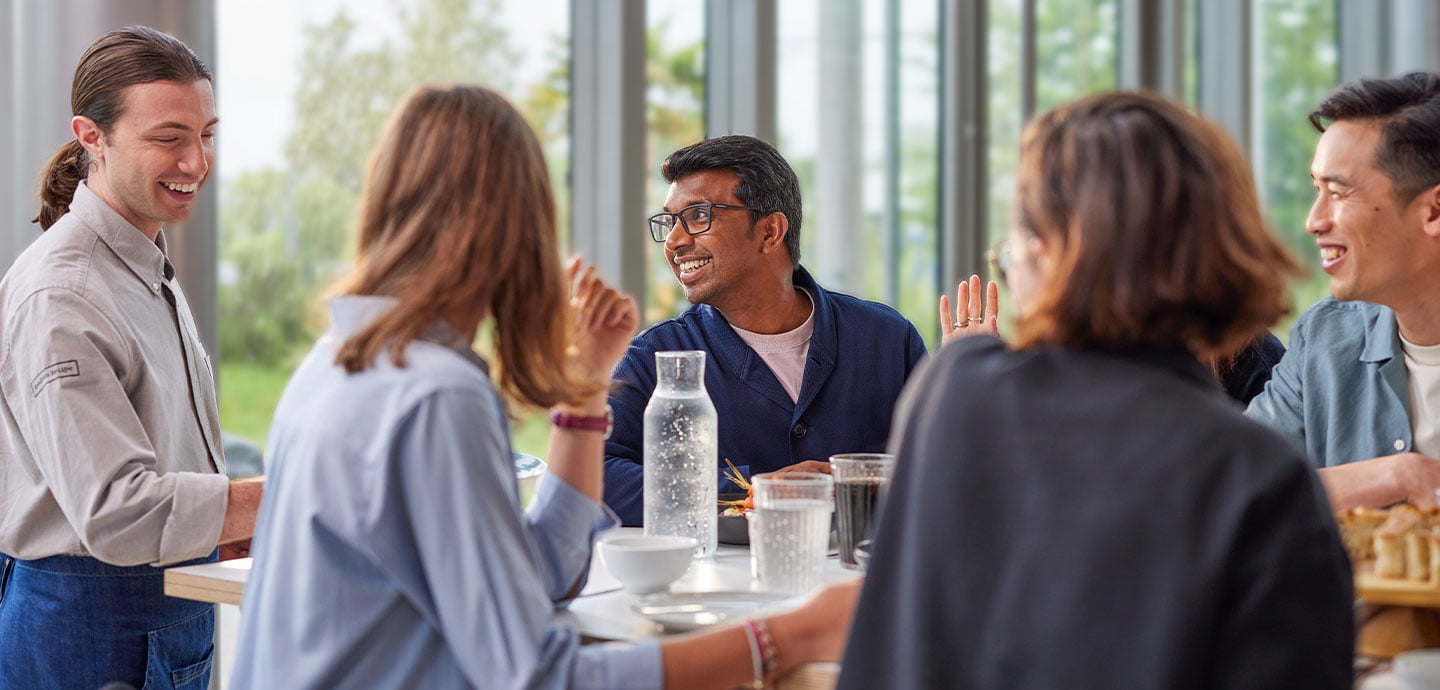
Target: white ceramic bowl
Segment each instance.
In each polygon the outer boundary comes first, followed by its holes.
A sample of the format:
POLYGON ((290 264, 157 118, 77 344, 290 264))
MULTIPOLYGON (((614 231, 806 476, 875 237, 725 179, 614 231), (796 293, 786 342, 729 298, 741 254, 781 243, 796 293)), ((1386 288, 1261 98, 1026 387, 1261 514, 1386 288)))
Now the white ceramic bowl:
POLYGON ((668 536, 622 533, 602 536, 597 543, 599 555, 607 568, 627 593, 638 595, 664 591, 688 570, 698 541, 691 537, 668 536))
POLYGON ((1393 663, 1393 669, 1410 690, 1440 690, 1440 649, 1419 649, 1401 653, 1395 656, 1393 663))

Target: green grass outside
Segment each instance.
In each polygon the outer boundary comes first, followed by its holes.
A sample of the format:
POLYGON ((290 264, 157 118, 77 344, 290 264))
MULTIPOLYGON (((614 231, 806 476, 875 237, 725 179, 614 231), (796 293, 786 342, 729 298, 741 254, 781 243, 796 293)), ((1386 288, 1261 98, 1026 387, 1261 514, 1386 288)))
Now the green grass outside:
POLYGON ((227 362, 221 361, 218 371, 219 404, 222 430, 228 434, 241 437, 264 449, 276 405, 293 369, 288 366, 265 365, 243 362, 227 362))
MULTIPOLYGON (((290 365, 284 366, 222 361, 218 369, 219 402, 222 428, 226 433, 245 438, 264 450, 275 408, 294 367, 290 365)), ((515 450, 544 458, 547 452, 549 427, 547 415, 542 412, 530 412, 524 419, 511 422, 512 442, 515 450)))

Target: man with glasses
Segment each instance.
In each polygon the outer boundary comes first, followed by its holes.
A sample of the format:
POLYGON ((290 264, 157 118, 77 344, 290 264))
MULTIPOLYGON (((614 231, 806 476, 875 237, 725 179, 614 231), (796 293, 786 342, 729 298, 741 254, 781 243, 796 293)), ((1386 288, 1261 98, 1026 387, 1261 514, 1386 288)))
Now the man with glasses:
POLYGON ((617 367, 609 400, 613 413, 613 432, 606 445, 605 501, 627 525, 640 525, 643 513, 643 413, 656 383, 655 352, 673 350, 707 351, 705 385, 718 413, 719 461, 729 460, 747 475, 787 470, 827 471, 830 454, 883 450, 887 443, 893 406, 908 375, 925 354, 924 343, 913 325, 891 307, 823 289, 800 264, 801 197, 796 173, 772 145, 753 137, 735 135, 706 140, 671 153, 660 170, 670 187, 664 211, 649 218, 651 239, 664 243, 666 258, 692 306, 680 316, 657 323, 638 335, 617 367))

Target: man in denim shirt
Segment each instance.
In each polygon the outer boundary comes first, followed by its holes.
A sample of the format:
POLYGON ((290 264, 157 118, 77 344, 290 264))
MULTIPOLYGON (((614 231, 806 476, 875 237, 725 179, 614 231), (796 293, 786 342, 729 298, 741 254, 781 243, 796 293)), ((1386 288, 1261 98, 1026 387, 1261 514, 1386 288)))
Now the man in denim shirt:
POLYGON ((1434 505, 1440 479, 1440 355, 1440 75, 1417 73, 1394 79, 1365 79, 1340 86, 1309 117, 1322 134, 1309 172, 1317 193, 1306 227, 1317 238, 1322 268, 1330 277, 1331 294, 1304 314, 1292 331, 1290 347, 1263 393, 1250 404, 1247 414, 1295 438, 1317 465, 1334 509, 1385 505, 1404 501, 1423 506, 1434 505))

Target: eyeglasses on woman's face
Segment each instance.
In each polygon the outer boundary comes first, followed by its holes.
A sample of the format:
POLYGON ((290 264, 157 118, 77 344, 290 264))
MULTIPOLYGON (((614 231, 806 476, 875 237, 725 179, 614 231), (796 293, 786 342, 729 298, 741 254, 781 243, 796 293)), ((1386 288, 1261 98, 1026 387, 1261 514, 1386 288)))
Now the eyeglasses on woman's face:
POLYGON ((664 212, 653 215, 648 219, 652 239, 656 242, 664 242, 678 222, 687 235, 697 235, 710 231, 714 209, 723 209, 755 211, 753 208, 735 205, 708 202, 689 205, 676 212, 664 212))
POLYGON ((986 254, 987 260, 994 274, 1001 284, 1007 284, 1009 272, 1013 265, 1012 241, 1008 238, 994 245, 986 254))

